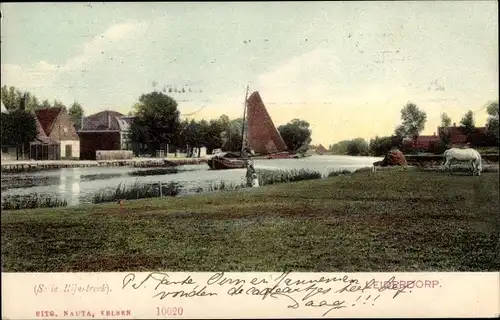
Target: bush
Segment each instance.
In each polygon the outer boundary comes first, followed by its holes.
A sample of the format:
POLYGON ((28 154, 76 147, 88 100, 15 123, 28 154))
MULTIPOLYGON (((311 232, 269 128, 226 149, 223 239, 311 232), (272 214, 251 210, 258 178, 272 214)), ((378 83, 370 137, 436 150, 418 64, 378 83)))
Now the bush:
POLYGON ((374 137, 376 138, 370 140, 369 149, 371 154, 375 156, 385 156, 393 147, 400 148, 403 140, 395 136, 387 136, 385 137, 374 137))

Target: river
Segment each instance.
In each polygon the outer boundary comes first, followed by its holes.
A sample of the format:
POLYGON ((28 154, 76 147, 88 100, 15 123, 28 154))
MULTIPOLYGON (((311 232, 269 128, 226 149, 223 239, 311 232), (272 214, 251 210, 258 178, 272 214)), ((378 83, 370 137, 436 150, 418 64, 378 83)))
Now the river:
MULTIPOLYGON (((181 189, 180 195, 193 194, 199 189, 207 190, 211 184, 221 182, 238 184, 245 181, 245 169, 221 170, 209 170, 208 165, 188 165, 176 167, 178 171, 174 173, 140 176, 132 176, 133 172, 152 170, 157 168, 109 167, 64 168, 55 170, 30 173, 2 174, 2 196, 35 194, 58 197, 66 200, 69 205, 77 205, 81 203, 90 203, 94 194, 103 189, 115 190, 119 184, 126 185, 131 185, 137 182, 142 183, 165 183, 174 182, 178 183, 181 189)), ((353 171, 359 168, 371 166, 373 162, 381 160, 381 158, 367 157, 333 156, 324 155, 297 159, 254 160, 254 166, 257 170, 262 169, 274 170, 305 169, 315 170, 325 174, 333 170, 348 170, 353 171)))

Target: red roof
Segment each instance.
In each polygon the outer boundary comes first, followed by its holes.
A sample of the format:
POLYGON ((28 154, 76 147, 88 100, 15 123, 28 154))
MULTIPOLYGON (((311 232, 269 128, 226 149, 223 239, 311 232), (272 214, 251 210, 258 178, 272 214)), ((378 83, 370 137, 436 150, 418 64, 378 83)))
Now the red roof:
POLYGON ((46 135, 50 135, 50 131, 53 124, 56 119, 62 110, 62 108, 60 107, 51 107, 53 108, 40 109, 35 111, 36 117, 40 123, 46 135))

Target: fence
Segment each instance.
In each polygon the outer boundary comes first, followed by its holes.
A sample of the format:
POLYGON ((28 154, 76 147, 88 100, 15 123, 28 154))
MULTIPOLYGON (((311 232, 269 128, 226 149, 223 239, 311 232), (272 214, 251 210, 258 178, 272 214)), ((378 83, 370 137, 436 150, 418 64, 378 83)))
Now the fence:
POLYGON ((96 160, 120 160, 133 159, 134 156, 132 151, 130 150, 97 150, 96 153, 96 160))

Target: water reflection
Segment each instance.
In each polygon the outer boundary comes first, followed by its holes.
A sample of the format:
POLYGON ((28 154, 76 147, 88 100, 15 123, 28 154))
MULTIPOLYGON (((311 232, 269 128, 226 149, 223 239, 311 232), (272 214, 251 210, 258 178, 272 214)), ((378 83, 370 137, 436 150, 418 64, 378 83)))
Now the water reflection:
MULTIPOLYGON (((147 168, 111 167, 64 168, 59 170, 26 174, 14 174, 2 175, 2 185, 3 193, 12 195, 19 194, 30 194, 34 193, 58 196, 65 199, 69 205, 75 205, 81 202, 91 202, 94 194, 103 189, 115 190, 119 184, 126 185, 131 185, 135 183, 152 184, 175 182, 180 186, 180 195, 190 194, 198 192, 201 188, 206 189, 215 182, 221 182, 237 184, 245 181, 245 169, 225 170, 210 170, 206 164, 182 166, 174 168, 147 168), (23 188, 17 187, 20 181, 25 181, 23 188)), ((258 160, 254 162, 256 169, 307 169, 316 170, 324 174, 334 170, 353 170, 371 165, 380 158, 364 157, 332 156, 313 156, 305 159, 292 159, 258 160)))

